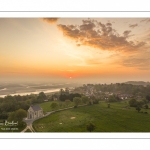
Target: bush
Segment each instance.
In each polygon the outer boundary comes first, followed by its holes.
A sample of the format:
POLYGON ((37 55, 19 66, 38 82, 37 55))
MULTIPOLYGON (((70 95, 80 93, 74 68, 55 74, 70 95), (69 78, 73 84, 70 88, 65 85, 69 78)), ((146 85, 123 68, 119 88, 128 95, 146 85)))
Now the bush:
POLYGON ((89 102, 89 98, 86 96, 82 96, 81 99, 82 97, 82 101, 85 105, 86 104, 89 102))
POLYGON ((51 108, 54 109, 58 106, 58 103, 54 102, 52 103, 51 104, 51 108))
POLYGON ((99 104, 99 101, 98 100, 94 100, 93 103, 94 104, 99 104))
POLYGON ((131 99, 130 101, 129 99, 129 103, 130 107, 136 107, 137 105, 137 101, 135 99, 131 99))
POLYGON ((91 101, 89 101, 88 105, 92 105, 91 101))
POLYGON ((81 98, 79 97, 75 97, 74 96, 73 101, 76 107, 77 106, 80 104, 81 104, 81 98))
POLYGON ((145 107, 143 108, 148 109, 148 105, 147 104, 143 106, 145 107))
POLYGON ((68 99, 64 101, 66 102, 65 103, 67 107, 70 105, 71 101, 68 99))
POLYGON ((140 107, 136 107, 136 109, 139 113, 141 109, 140 107))
POLYGON ((91 132, 95 129, 95 125, 93 123, 89 122, 86 127, 89 132, 91 132))
POLYGON ((8 117, 8 113, 4 112, 3 112, 1 113, 0 114, 0 119, 7 119, 8 117))
POLYGON ((112 95, 108 97, 108 102, 120 102, 121 100, 118 96, 114 95, 112 95))

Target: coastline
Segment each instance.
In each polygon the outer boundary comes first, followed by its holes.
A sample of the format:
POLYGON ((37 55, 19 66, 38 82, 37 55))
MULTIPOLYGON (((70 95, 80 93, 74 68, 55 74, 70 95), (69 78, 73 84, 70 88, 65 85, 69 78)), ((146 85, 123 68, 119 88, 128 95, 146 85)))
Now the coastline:
MULTIPOLYGON (((46 91, 40 90, 33 92, 26 92, 20 93, 8 94, 9 95, 13 96, 18 95, 22 96, 25 95, 35 94, 39 94, 40 92, 49 93, 57 92, 61 89, 59 88, 60 89, 56 88, 58 89, 44 90, 46 91)), ((0 95, 1 98, 3 98, 8 95, 0 95)))

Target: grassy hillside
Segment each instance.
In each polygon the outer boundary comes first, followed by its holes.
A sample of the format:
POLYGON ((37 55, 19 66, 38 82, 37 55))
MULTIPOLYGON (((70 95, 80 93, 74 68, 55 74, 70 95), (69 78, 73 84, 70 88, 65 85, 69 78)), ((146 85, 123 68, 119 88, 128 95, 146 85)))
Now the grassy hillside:
POLYGON ((39 104, 42 109, 43 109, 44 113, 49 112, 54 110, 61 109, 69 107, 74 106, 74 103, 73 102, 69 102, 71 103, 67 106, 65 102, 54 101, 59 105, 54 109, 51 108, 51 104, 55 102, 53 101, 49 101, 51 102, 46 102, 39 104))
POLYGON ((95 105, 80 107, 55 113, 50 115, 49 116, 36 121, 33 124, 34 129, 38 132, 87 132, 86 126, 90 121, 94 124, 96 128, 95 128, 94 132, 150 132, 150 109, 146 110, 144 109, 140 111, 146 111, 149 113, 147 114, 143 113, 139 113, 134 109, 136 108, 126 107, 128 104, 127 102, 113 103, 110 104, 110 108, 107 108, 107 103, 103 102, 98 103, 100 104, 95 105))

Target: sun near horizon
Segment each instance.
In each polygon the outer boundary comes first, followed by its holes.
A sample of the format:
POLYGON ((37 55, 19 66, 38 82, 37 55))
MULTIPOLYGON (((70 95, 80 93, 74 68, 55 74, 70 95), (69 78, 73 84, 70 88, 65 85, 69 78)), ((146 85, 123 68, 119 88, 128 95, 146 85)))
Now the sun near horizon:
POLYGON ((2 80, 5 78, 15 80, 22 78, 22 79, 39 78, 54 78, 61 79, 65 78, 74 79, 82 79, 102 81, 112 80, 113 81, 141 80, 150 81, 149 72, 150 74, 150 53, 149 49, 150 45, 149 38, 149 31, 150 18, 42 18, 0 18, 0 31, 1 33, 0 38, 1 42, 0 49, 0 75, 2 80))

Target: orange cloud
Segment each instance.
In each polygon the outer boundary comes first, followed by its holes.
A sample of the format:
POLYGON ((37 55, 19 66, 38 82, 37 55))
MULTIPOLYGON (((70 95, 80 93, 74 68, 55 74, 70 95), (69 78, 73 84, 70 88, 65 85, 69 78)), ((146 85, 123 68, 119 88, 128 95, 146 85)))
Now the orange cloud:
POLYGON ((128 41, 128 37, 131 36, 130 33, 132 31, 125 30, 123 33, 123 35, 119 35, 116 30, 112 28, 112 24, 110 23, 102 24, 102 23, 95 20, 91 20, 90 19, 86 20, 83 20, 83 21, 82 25, 64 25, 60 24, 56 26, 63 32, 64 36, 65 36, 72 39, 76 41, 77 45, 77 46, 86 45, 93 47, 98 48, 102 50, 119 51, 130 51, 137 50, 145 45, 146 43, 142 41, 143 42, 138 42, 128 41))
POLYGON ((57 22, 58 20, 58 18, 43 18, 43 20, 51 24, 53 24, 57 22))
POLYGON ((143 19, 139 22, 144 22, 149 23, 150 21, 150 19, 148 18, 144 19, 143 19))
POLYGON ((138 26, 138 24, 129 24, 130 29, 131 28, 134 28, 138 26))

